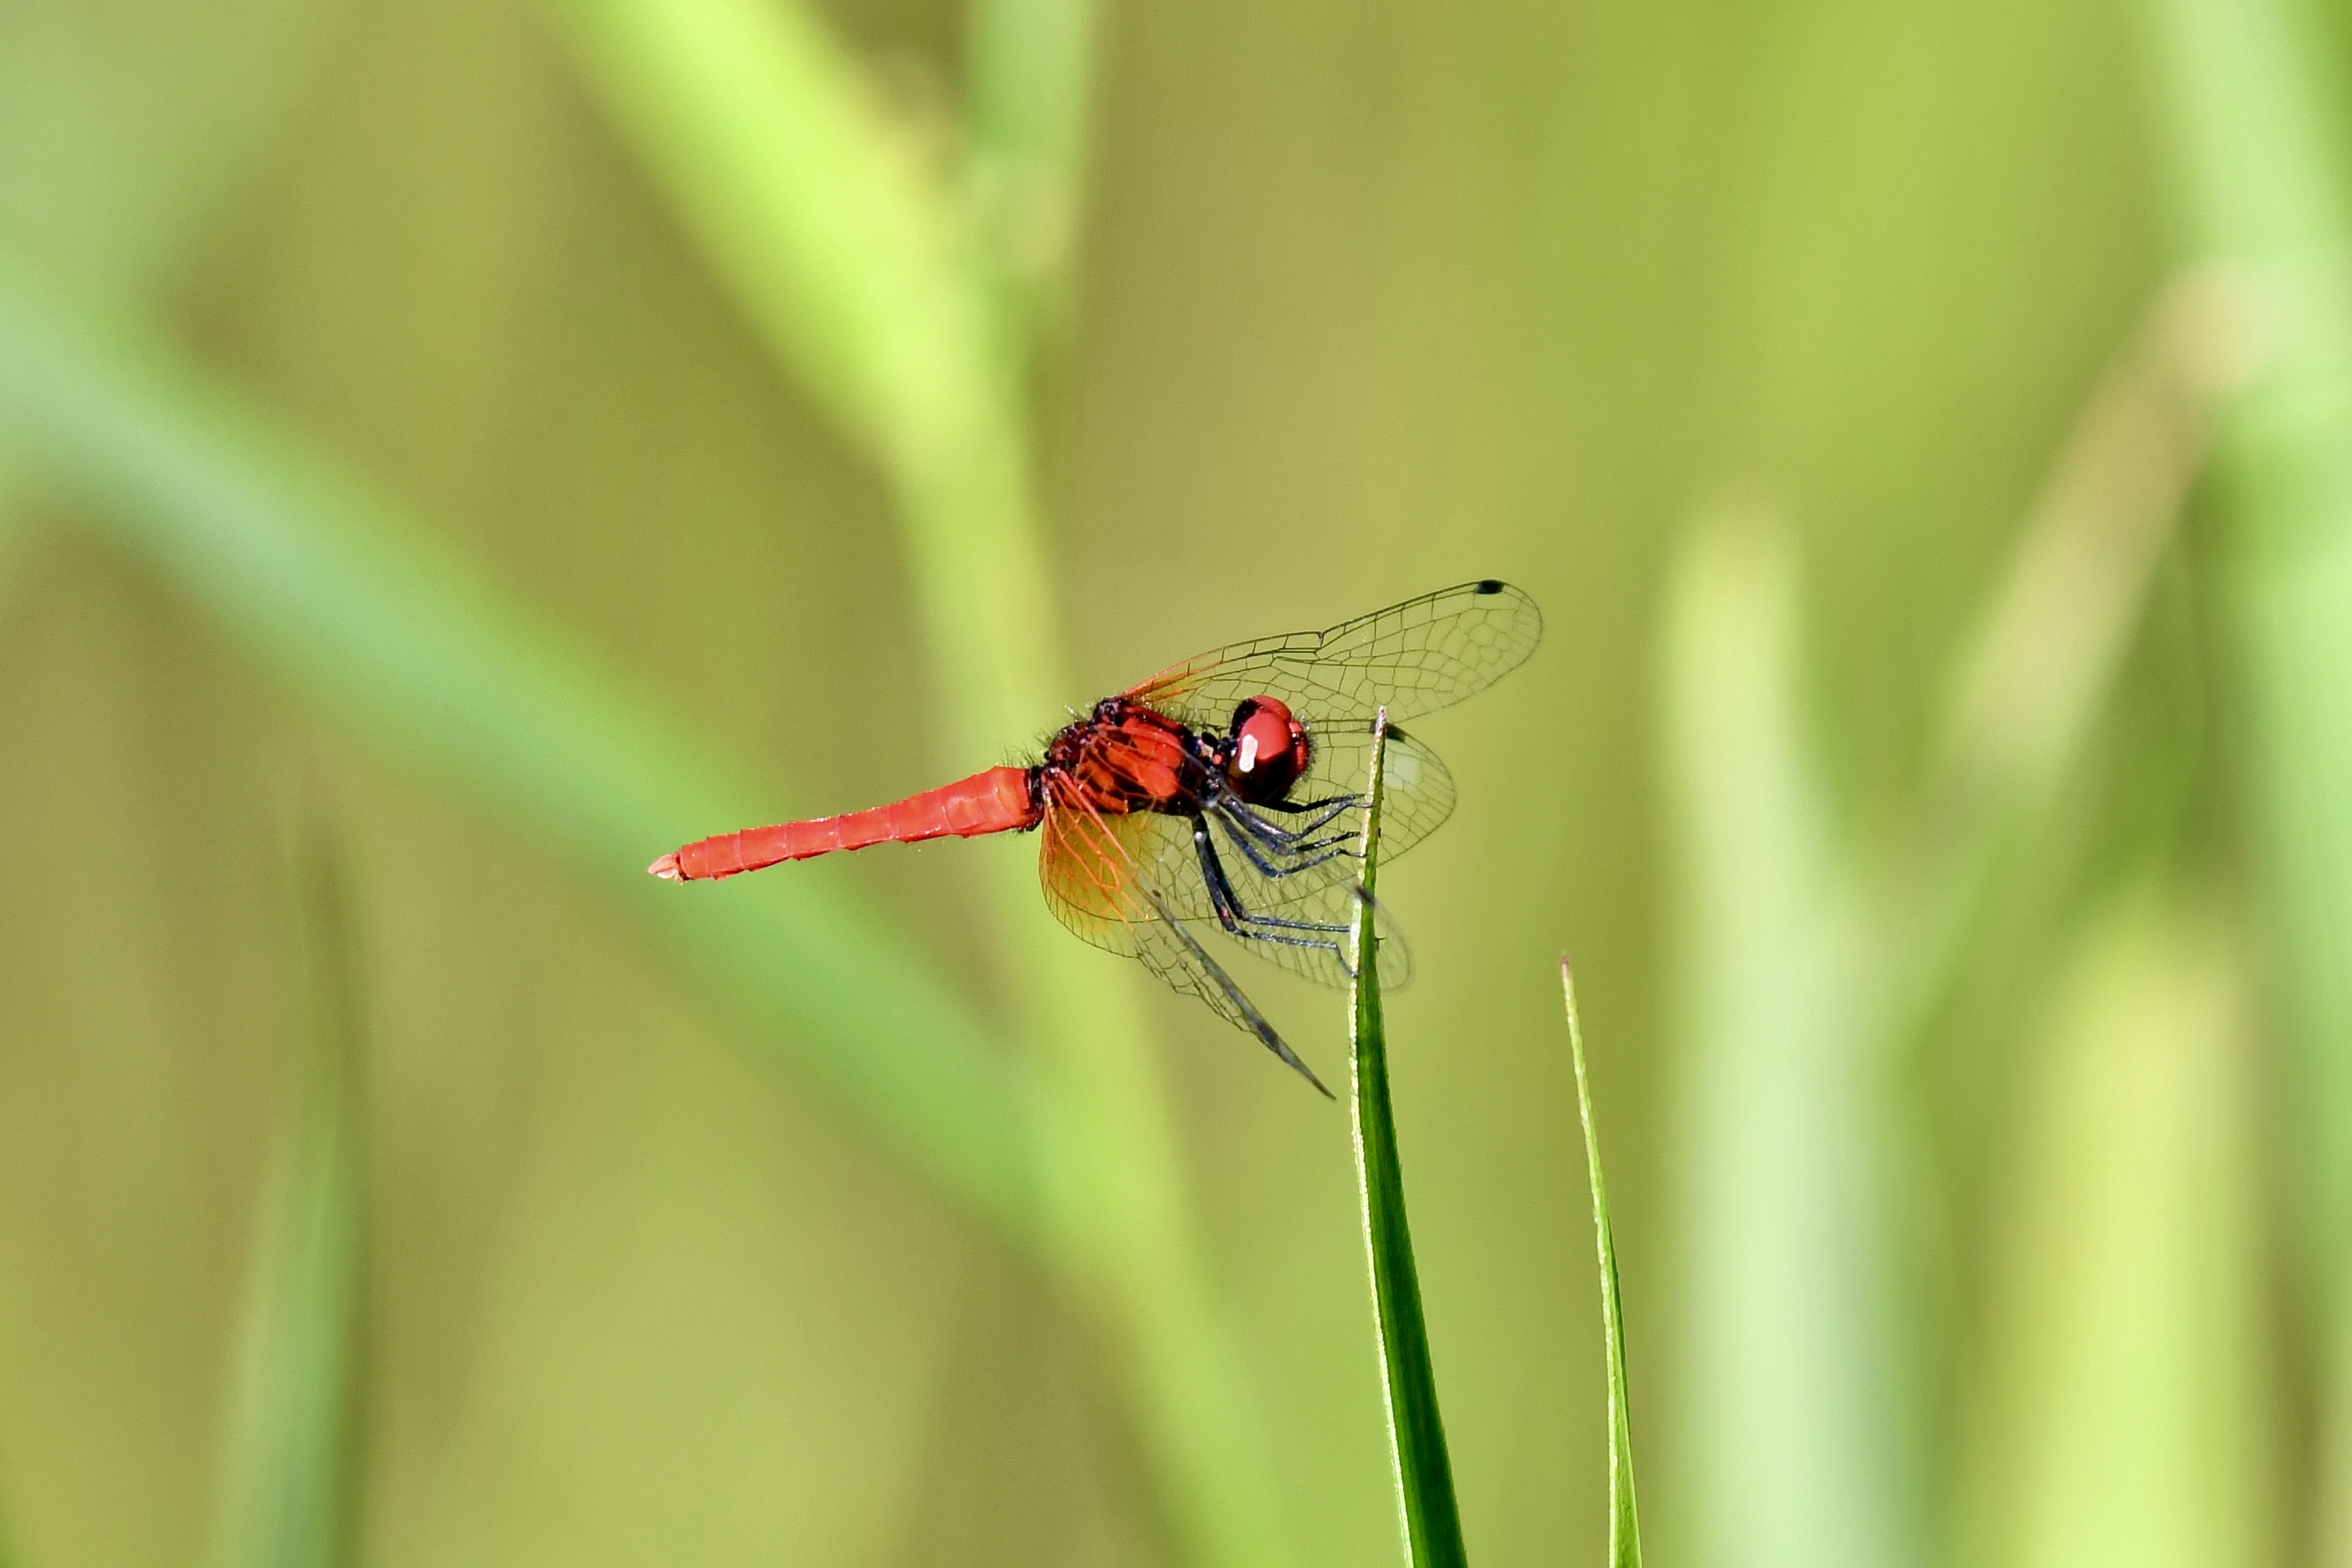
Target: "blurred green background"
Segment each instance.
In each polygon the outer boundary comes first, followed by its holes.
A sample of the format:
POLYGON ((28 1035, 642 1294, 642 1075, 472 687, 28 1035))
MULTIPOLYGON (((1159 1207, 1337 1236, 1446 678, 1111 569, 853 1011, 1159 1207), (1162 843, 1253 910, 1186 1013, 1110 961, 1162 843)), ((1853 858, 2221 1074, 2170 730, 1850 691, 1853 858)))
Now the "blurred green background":
MULTIPOLYGON (((0 0, 0 1563, 1368 1563, 1399 1560, 1347 1119, 1243 1037, 1052 924, 1023 837, 873 851, 697 890, 655 887, 640 868, 686 837, 885 801, 1021 753, 1075 706, 1200 649, 1498 574, 1532 592, 1549 629, 1526 671, 1424 726, 1462 786, 1454 826, 1382 879, 1421 976, 1391 1007, 1391 1070, 1468 1547, 1483 1563, 1598 1561, 1606 1509, 1601 1363, 1576 1109, 1553 963, 1574 957, 1611 1162, 1651 1553, 1675 1565, 2352 1563, 2352 184, 2335 89, 2347 17, 2281 1, 1087 5, 1084 0, 0 0)), ((1341 1000, 1253 964, 1243 978, 1325 1077, 1344 1069, 1341 1000)))

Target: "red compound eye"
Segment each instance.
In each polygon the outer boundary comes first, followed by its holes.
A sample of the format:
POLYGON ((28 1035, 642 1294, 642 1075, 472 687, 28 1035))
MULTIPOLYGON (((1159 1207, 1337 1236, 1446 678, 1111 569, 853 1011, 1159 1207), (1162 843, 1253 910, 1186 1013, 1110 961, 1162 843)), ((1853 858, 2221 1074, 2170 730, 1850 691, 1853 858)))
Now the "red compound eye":
POLYGON ((1232 747, 1224 768, 1227 784, 1244 800, 1256 805, 1281 801, 1308 766, 1310 752, 1307 729, 1283 702, 1266 695, 1247 699, 1237 707, 1233 722, 1232 747))

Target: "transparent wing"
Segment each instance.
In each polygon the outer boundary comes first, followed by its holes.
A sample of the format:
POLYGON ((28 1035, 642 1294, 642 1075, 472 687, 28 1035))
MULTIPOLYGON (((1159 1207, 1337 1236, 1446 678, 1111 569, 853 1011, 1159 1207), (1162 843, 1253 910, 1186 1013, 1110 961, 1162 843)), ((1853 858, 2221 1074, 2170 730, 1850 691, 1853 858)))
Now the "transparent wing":
POLYGON ((1239 701, 1259 694, 1276 696, 1311 721, 1341 728, 1360 721, 1368 728, 1377 708, 1387 706, 1391 721, 1407 721, 1463 700, 1524 662, 1540 640, 1543 620, 1531 597, 1510 584, 1489 579, 1444 589, 1319 632, 1302 632, 1240 643, 1191 658, 1129 691, 1126 696, 1199 728, 1225 730, 1239 701))
POLYGON ((1153 974, 1181 993, 1197 997, 1225 1020, 1253 1036, 1328 1096, 1331 1093, 1281 1038, 1134 862, 1108 820, 1067 792, 1049 795, 1041 832, 1041 878, 1048 907, 1072 931, 1098 948, 1139 959, 1153 974))
MULTIPOLYGON (((1423 741, 1392 724, 1388 731, 1381 828, 1382 859, 1391 859, 1418 845, 1449 818, 1456 803, 1456 786, 1446 765, 1423 741)), ((1370 775, 1372 719, 1311 721, 1309 769, 1291 792, 1292 800, 1302 804, 1341 797, 1360 798, 1370 775)), ((1351 844, 1361 841, 1362 811, 1357 804, 1340 818, 1351 844)))

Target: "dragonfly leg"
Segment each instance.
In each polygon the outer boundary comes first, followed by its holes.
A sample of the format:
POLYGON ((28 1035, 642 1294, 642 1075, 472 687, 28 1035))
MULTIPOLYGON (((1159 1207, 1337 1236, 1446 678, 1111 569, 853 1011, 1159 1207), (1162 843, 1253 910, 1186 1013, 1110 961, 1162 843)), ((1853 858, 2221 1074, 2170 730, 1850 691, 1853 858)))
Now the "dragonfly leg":
POLYGON ((1279 829, 1259 818, 1261 824, 1270 832, 1284 833, 1292 837, 1307 837, 1328 826, 1348 812, 1362 805, 1361 796, 1341 795, 1307 803, 1262 802, 1254 808, 1291 816, 1308 816, 1312 819, 1291 830, 1279 829))
MULTIPOLYGON (((1350 928, 1342 924, 1296 921, 1251 912, 1243 906, 1204 822, 1195 819, 1194 842, 1213 910, 1221 925, 1233 934, 1247 936, 1254 933, 1242 930, 1244 926, 1344 935, 1350 928)), ((1301 942, 1301 945, 1330 945, 1320 942, 1301 942)), ((1291 939, 1268 936, 1265 940, 1286 941, 1291 939)))
MULTIPOLYGON (((1260 803, 1261 808, 1287 816, 1305 815, 1318 812, 1326 812, 1322 821, 1328 822, 1347 810, 1362 804, 1360 796, 1349 795, 1336 795, 1318 801, 1296 803, 1281 801, 1260 803)), ((1303 831, 1314 831, 1312 825, 1303 831)))
POLYGON ((1225 824, 1225 830, 1244 832, 1261 847, 1280 856, 1298 856, 1339 844, 1350 844, 1356 836, 1343 830, 1318 837, 1311 836, 1328 823, 1315 823, 1294 832, 1272 826, 1249 803, 1230 795, 1220 795, 1208 805, 1225 824))
POLYGON ((1266 844, 1252 832, 1245 808, 1220 808, 1218 818, 1232 843, 1261 874, 1276 880, 1317 868, 1335 858, 1352 854, 1344 836, 1286 846, 1266 844))
POLYGON ((1251 913, 1244 908, 1232 887, 1205 822, 1195 819, 1194 842, 1213 910, 1223 930, 1236 938, 1330 952, 1350 979, 1355 973, 1338 938, 1348 933, 1347 926, 1297 921, 1251 913))
POLYGON ((1238 933, 1237 907, 1229 881, 1219 858, 1204 818, 1195 817, 1193 824, 1193 839, 1204 883, 1215 916, 1226 931, 1238 933))
POLYGON ((1318 838, 1310 836, 1314 829, 1287 833, 1255 816, 1246 804, 1227 801, 1219 803, 1219 808, 1230 825, 1241 827, 1264 848, 1279 855, 1293 856, 1351 843, 1356 836, 1347 829, 1318 838))
POLYGON ((1338 795, 1306 803, 1274 802, 1250 803, 1243 800, 1213 777, 1202 803, 1207 808, 1232 809, 1246 816, 1253 832, 1270 845, 1287 846, 1312 837, 1362 803, 1360 796, 1338 795), (1306 816, 1311 818, 1294 827, 1280 827, 1258 815, 1262 810, 1293 817, 1306 816))

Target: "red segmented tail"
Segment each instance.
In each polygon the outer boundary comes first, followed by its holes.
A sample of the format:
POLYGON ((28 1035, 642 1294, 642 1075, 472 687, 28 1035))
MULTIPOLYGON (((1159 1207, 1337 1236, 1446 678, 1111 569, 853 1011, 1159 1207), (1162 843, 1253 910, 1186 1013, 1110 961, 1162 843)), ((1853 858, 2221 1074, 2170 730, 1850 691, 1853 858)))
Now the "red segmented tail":
POLYGON ((1043 814, 1031 788, 1030 770, 1003 765, 893 804, 844 815, 744 830, 700 840, 658 858, 647 868, 652 875, 668 880, 715 879, 781 863, 887 842, 915 842, 950 836, 971 837, 1035 827, 1043 814))

